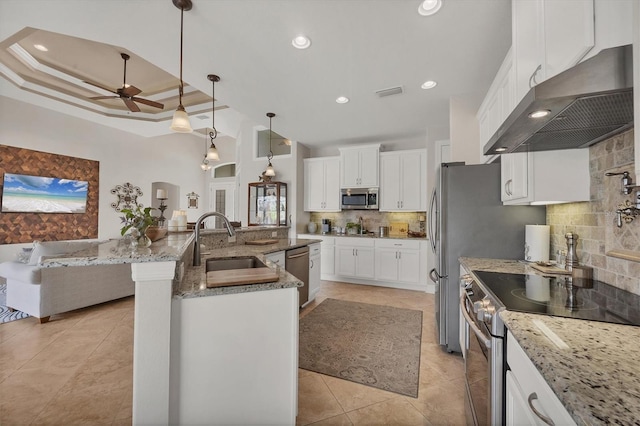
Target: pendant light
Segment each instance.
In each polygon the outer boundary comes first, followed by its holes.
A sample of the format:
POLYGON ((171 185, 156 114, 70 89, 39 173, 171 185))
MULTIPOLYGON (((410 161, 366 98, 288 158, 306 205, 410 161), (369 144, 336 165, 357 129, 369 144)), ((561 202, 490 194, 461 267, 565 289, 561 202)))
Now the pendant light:
POLYGON ((181 133, 191 133, 193 130, 190 124, 189 118, 182 103, 183 89, 182 69, 183 57, 183 15, 185 10, 187 11, 191 10, 192 6, 191 0, 172 0, 174 5, 181 10, 180 46, 180 73, 179 96, 179 104, 173 116, 171 127, 170 127, 173 131, 181 133))
POLYGON ((205 141, 205 146, 204 144, 205 150, 204 157, 202 162, 200 165, 200 166, 203 171, 207 171, 211 169, 212 167, 208 158, 207 143, 206 138, 205 141))
POLYGON ((275 171, 272 165, 271 160, 273 158, 273 154, 271 144, 271 136, 272 132, 271 127, 271 121, 275 114, 270 112, 265 115, 270 118, 269 119, 269 153, 267 157, 268 159, 268 165, 264 173, 266 175, 264 176, 268 176, 272 177, 275 176, 275 171))
POLYGON ((215 82, 217 82, 221 79, 217 75, 209 74, 207 77, 212 83, 213 88, 212 93, 212 130, 209 134, 211 144, 207 152, 207 159, 216 161, 219 160, 219 156, 218 151, 214 143, 214 139, 217 137, 217 131, 215 127, 215 122, 214 118, 215 114, 215 82))

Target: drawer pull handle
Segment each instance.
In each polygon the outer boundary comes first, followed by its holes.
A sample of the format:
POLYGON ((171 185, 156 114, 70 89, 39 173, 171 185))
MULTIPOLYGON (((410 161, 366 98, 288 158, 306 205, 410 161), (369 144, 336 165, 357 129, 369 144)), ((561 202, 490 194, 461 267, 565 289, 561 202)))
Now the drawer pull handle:
POLYGON ((544 415, 537 410, 533 405, 533 400, 537 400, 538 399, 537 394, 534 392, 529 395, 528 399, 528 403, 530 408, 536 416, 540 418, 546 424, 551 426, 555 426, 555 424, 552 419, 544 415))

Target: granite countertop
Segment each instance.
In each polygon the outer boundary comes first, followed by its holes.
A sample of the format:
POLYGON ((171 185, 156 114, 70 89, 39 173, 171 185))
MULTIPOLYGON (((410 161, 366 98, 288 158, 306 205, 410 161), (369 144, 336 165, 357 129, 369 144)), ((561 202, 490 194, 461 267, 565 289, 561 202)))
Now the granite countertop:
POLYGON ((179 261, 189 246, 193 238, 193 232, 172 233, 153 243, 147 248, 133 248, 125 243, 124 239, 113 239, 97 243, 90 248, 72 253, 43 259, 42 267, 56 267, 102 265, 111 264, 155 262, 170 261, 179 261))
POLYGON ((173 297, 180 298, 189 298, 241 293, 303 286, 302 281, 285 271, 284 267, 275 264, 266 259, 266 254, 303 247, 321 241, 310 239, 279 239, 277 243, 265 245, 235 245, 213 249, 203 249, 201 256, 201 266, 197 267, 190 266, 186 268, 184 277, 173 297), (206 288, 205 259, 212 258, 235 257, 237 256, 255 256, 268 266, 276 270, 279 275, 278 281, 271 283, 264 283, 206 288))
MULTIPOLYGON (((640 340, 640 327, 509 311, 502 311, 500 315, 509 330, 578 425, 611 423, 620 424, 636 424, 640 418, 640 352, 637 347, 640 340), (535 325, 534 320, 539 320, 568 345, 570 349, 560 349, 535 325)), ((468 271, 479 270, 520 274, 531 274, 546 275, 519 261, 471 258, 460 258, 460 262, 468 271)))
POLYGON ((44 259, 41 267, 61 267, 156 262, 175 261, 179 266, 185 258, 184 273, 181 281, 176 285, 177 289, 174 293, 174 297, 179 298, 198 297, 251 292, 303 286, 302 282, 279 266, 267 260, 265 254, 302 247, 321 241, 310 239, 278 239, 277 243, 265 245, 250 245, 240 244, 214 249, 202 249, 202 259, 221 257, 248 256, 256 256, 268 266, 277 270, 279 276, 278 281, 271 283, 263 283, 211 288, 206 288, 205 261, 200 262, 204 266, 195 267, 191 266, 191 257, 186 255, 193 241, 194 235, 193 231, 170 233, 165 237, 153 243, 147 248, 133 248, 125 243, 123 239, 114 239, 96 243, 91 248, 60 256, 44 259))
POLYGON ((393 235, 385 237, 379 237, 377 233, 367 233, 362 235, 358 234, 338 234, 332 233, 328 234, 316 233, 312 234, 308 233, 300 233, 299 235, 316 237, 320 238, 325 237, 355 238, 385 239, 402 239, 422 241, 426 241, 429 239, 425 237, 412 237, 405 234, 397 236, 398 235, 393 235))

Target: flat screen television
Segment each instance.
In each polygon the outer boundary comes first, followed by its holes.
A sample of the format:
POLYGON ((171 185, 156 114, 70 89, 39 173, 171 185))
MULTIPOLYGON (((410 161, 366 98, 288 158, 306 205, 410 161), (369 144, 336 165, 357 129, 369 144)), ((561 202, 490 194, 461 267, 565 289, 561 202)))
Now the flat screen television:
POLYGON ((34 176, 18 174, 5 173, 2 194, 2 201, 1 212, 60 213, 85 213, 88 190, 88 182, 84 181, 50 177, 34 176))

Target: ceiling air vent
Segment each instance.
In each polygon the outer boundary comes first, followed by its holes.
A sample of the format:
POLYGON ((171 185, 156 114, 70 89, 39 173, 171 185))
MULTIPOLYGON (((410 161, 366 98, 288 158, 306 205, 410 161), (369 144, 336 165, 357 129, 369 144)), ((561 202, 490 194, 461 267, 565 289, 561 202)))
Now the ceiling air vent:
POLYGON ((194 117, 197 118, 201 120, 205 120, 211 118, 207 115, 205 114, 201 114, 194 117))
POLYGON ((402 86, 399 86, 395 87, 378 90, 374 93, 379 97, 384 97, 403 93, 403 88, 402 86))

